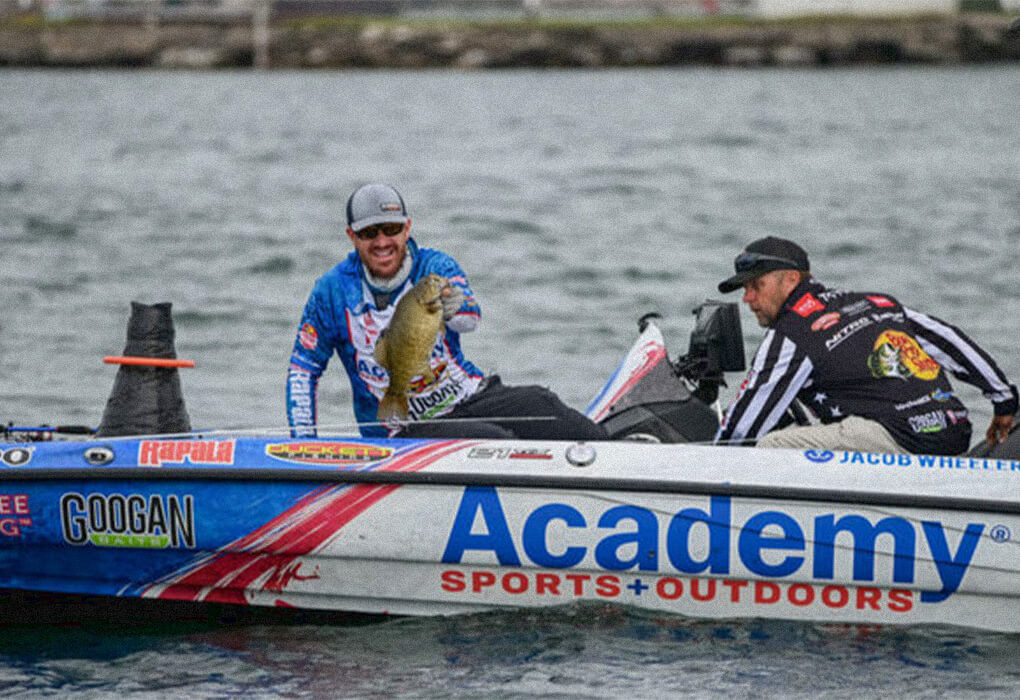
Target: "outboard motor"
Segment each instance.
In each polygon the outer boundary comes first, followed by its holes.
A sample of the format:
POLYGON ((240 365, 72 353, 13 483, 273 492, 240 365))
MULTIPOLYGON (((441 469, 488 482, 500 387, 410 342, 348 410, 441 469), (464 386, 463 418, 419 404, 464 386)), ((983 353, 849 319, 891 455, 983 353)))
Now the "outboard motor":
POLYGON ((653 323, 658 314, 647 314, 639 320, 639 337, 600 393, 587 408, 586 415, 605 427, 611 439, 626 439, 673 443, 711 441, 717 430, 720 416, 718 408, 713 409, 720 385, 725 385, 723 371, 744 371, 745 363, 738 307, 733 303, 707 301, 694 310, 696 322, 687 354, 673 362, 668 358, 661 330, 653 323))

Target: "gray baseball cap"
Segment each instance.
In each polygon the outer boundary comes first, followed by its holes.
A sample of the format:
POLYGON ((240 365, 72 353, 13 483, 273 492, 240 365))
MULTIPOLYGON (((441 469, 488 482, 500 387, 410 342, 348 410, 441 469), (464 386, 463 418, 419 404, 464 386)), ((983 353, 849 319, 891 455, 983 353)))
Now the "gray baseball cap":
POLYGON ((349 198, 346 208, 347 225, 356 232, 373 225, 384 223, 405 223, 408 218, 404 201, 396 189, 388 185, 380 183, 371 183, 360 187, 349 198))

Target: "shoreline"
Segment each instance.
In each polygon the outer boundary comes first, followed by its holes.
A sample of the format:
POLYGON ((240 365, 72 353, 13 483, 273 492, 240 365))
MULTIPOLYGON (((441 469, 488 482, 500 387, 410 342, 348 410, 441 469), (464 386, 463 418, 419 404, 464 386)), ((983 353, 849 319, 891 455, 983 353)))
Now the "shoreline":
POLYGON ((838 17, 774 20, 658 18, 628 21, 537 19, 475 21, 354 17, 272 21, 261 34, 247 22, 47 22, 35 17, 0 20, 0 67, 225 69, 230 68, 309 69, 435 68, 478 69, 505 68, 589 68, 679 66, 788 67, 828 67, 862 65, 960 65, 1020 61, 1020 34, 1007 35, 1011 18, 1003 14, 972 14, 899 18, 858 18, 838 17))

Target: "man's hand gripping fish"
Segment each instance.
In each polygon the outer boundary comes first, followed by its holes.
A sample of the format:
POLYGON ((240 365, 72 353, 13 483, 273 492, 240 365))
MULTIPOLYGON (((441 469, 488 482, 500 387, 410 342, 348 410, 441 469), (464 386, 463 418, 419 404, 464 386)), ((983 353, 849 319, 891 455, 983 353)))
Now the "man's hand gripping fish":
POLYGON ((379 421, 390 422, 396 419, 406 420, 408 416, 408 403, 407 394, 412 380, 420 374, 431 378, 432 371, 429 363, 431 352, 443 323, 442 297, 451 293, 452 289, 447 279, 435 274, 430 274, 423 278, 398 301, 391 323, 375 346, 374 358, 389 374, 389 385, 379 405, 378 414, 379 421))

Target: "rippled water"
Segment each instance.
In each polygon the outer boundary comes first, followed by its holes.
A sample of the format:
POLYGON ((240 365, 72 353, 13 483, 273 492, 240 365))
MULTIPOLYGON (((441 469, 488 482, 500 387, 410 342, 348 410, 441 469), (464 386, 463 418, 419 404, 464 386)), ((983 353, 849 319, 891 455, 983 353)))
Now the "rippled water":
POLYGON ((436 619, 403 618, 368 626, 256 626, 217 628, 195 624, 119 630, 99 625, 65 629, 8 631, 0 644, 0 689, 6 696, 81 693, 163 697, 225 696, 490 697, 666 697, 898 697, 916 698, 1015 696, 1020 689, 1016 636, 971 634, 943 628, 909 629, 820 626, 772 621, 711 623, 656 616, 629 609, 586 605, 520 613, 496 613, 436 619))
MULTIPOLYGON (((122 351, 130 300, 174 302, 178 354, 198 363, 182 379, 192 421, 198 427, 280 426, 284 421, 284 371, 298 317, 313 281, 349 250, 341 231, 345 196, 364 180, 389 180, 406 196, 420 244, 448 249, 462 263, 483 306, 483 326, 463 342, 470 359, 509 382, 548 384, 576 408, 587 404, 633 339, 639 314, 659 310, 674 354, 685 350, 692 307, 710 295, 744 242, 771 233, 803 242, 822 281, 879 290, 962 326, 997 358, 1014 381, 1020 376, 1020 357, 1013 350, 1020 314, 1015 272, 1020 254, 1020 69, 982 69, 886 69, 819 71, 641 70, 637 71, 217 73, 0 71, 0 422, 97 423, 116 372, 99 358, 122 351)), ((1017 694, 1017 637, 937 630, 847 630, 788 624, 710 624, 657 619, 621 609, 585 608, 436 620, 401 620, 368 627, 159 628, 121 633, 109 627, 10 633, 0 650, 0 689, 31 694, 85 691, 162 695, 291 694, 630 694, 859 695, 1017 694)), ((320 420, 351 422, 347 379, 336 362, 322 383, 320 420)), ((962 392, 982 424, 989 407, 976 392, 962 392)), ((743 315, 749 353, 761 331, 743 315)))

